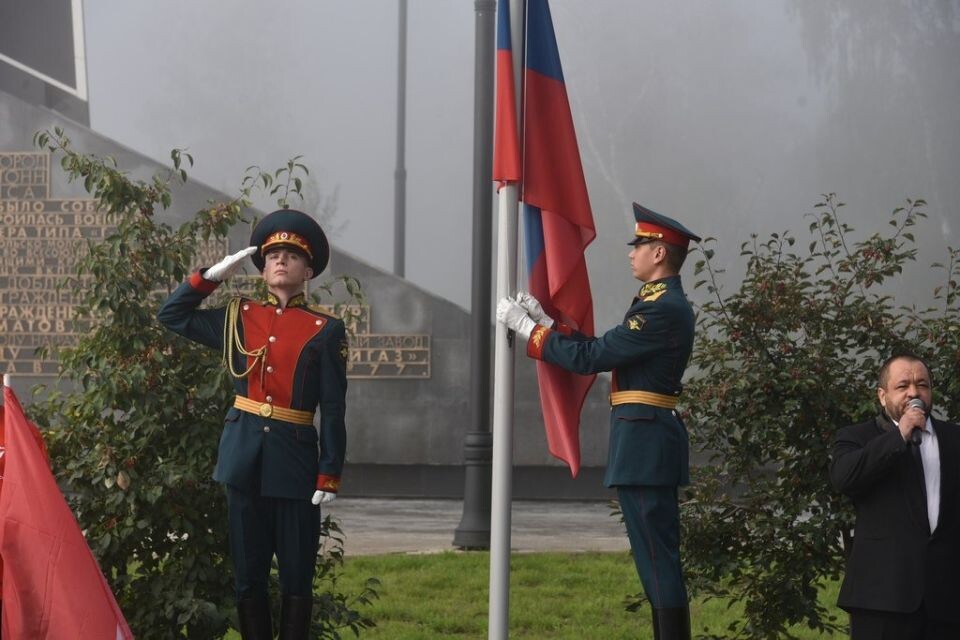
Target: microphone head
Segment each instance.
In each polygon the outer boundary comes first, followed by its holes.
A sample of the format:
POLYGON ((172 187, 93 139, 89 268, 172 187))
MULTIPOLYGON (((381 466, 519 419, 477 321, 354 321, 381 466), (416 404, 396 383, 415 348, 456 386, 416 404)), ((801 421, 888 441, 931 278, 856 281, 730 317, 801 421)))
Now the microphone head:
POLYGON ((919 398, 911 398, 907 404, 908 408, 916 408, 921 410, 925 412, 926 408, 925 404, 923 400, 919 398))

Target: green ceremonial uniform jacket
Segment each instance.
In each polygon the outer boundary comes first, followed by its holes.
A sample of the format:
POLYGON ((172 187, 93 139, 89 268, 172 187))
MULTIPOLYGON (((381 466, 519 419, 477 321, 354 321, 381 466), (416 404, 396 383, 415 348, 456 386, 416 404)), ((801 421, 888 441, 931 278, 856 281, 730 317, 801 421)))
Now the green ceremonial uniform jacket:
MULTIPOLYGON (((235 371, 248 375, 233 378, 236 393, 262 406, 310 413, 320 410, 319 430, 312 424, 298 424, 232 407, 227 412, 219 446, 214 479, 242 490, 259 492, 262 496, 309 500, 315 490, 338 491, 346 447, 345 411, 347 343, 344 322, 307 304, 302 294, 290 300, 284 309, 272 295, 264 302, 244 298, 234 299, 235 329, 226 327, 235 371), (260 351, 260 356, 243 355, 238 348, 240 344, 248 354, 260 351)), ((230 323, 227 308, 199 309, 201 303, 220 283, 206 281, 197 272, 173 292, 160 309, 157 319, 171 330, 194 341, 218 349, 223 349, 226 324, 230 323)))
MULTIPOLYGON (((625 314, 623 323, 598 337, 589 337, 562 327, 556 330, 540 327, 534 330, 528 343, 528 355, 583 375, 604 371, 613 371, 612 391, 644 391, 675 397, 682 393, 681 379, 692 351, 694 335, 694 313, 683 291, 680 276, 672 276, 645 284, 625 314)), ((639 403, 617 405, 611 408, 608 461, 604 482, 606 486, 677 486, 689 483, 688 438, 685 426, 675 410, 639 403)))

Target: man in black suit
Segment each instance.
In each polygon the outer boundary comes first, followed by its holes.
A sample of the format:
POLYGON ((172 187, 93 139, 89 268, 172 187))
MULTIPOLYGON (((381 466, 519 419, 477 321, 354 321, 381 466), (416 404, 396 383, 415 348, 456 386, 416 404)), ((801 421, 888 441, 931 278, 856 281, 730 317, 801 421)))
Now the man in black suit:
POLYGON ((882 411, 875 419, 841 429, 833 442, 830 475, 833 486, 852 499, 856 510, 854 539, 837 605, 850 613, 852 640, 907 639, 960 639, 960 438, 960 426, 930 418, 933 396, 930 371, 925 362, 913 354, 891 356, 880 369, 877 392, 882 411))

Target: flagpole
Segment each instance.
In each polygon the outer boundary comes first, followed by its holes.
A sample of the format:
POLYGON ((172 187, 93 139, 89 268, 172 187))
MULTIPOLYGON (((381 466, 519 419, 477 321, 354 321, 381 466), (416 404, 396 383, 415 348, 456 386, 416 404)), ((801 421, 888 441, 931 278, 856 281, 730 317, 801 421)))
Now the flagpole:
MULTIPOLYGON (((495 338, 491 512, 491 541, 489 585, 488 640, 506 640, 509 635, 509 595, 512 491, 515 343, 506 328, 498 325, 495 338)), ((498 203, 498 247, 496 300, 512 295, 516 289, 519 188, 516 183, 507 183, 500 188, 498 203)), ((525 2, 521 0, 510 0, 511 48, 513 52, 515 95, 518 101, 516 113, 521 114, 520 104, 522 82, 525 2)))
MULTIPOLYGON (((489 640, 503 640, 508 637, 511 522, 514 391, 514 349, 505 327, 498 325, 495 344, 492 484, 491 497, 491 535, 489 603, 489 640)), ((517 185, 511 184, 501 188, 499 200, 497 292, 497 300, 512 294, 516 281, 518 201, 517 185)))

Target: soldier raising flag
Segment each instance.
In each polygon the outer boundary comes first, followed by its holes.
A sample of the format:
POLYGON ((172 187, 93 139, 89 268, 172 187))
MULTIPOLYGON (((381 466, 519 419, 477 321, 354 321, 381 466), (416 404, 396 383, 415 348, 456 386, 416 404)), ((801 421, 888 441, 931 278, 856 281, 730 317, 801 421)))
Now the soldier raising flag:
POLYGON ((505 297, 498 302, 497 320, 528 340, 527 355, 582 375, 612 370, 612 383, 609 452, 604 484, 617 490, 637 570, 653 611, 653 627, 657 640, 689 639, 690 634, 689 611, 680 558, 678 486, 688 484, 688 438, 685 426, 675 408, 682 388, 681 379, 692 351, 694 335, 694 313, 684 293, 679 272, 686 257, 689 241, 701 239, 673 219, 633 204, 636 224, 629 254, 633 276, 645 283, 627 310, 622 323, 598 337, 587 336, 548 316, 536 298, 521 290, 515 298, 505 297))

